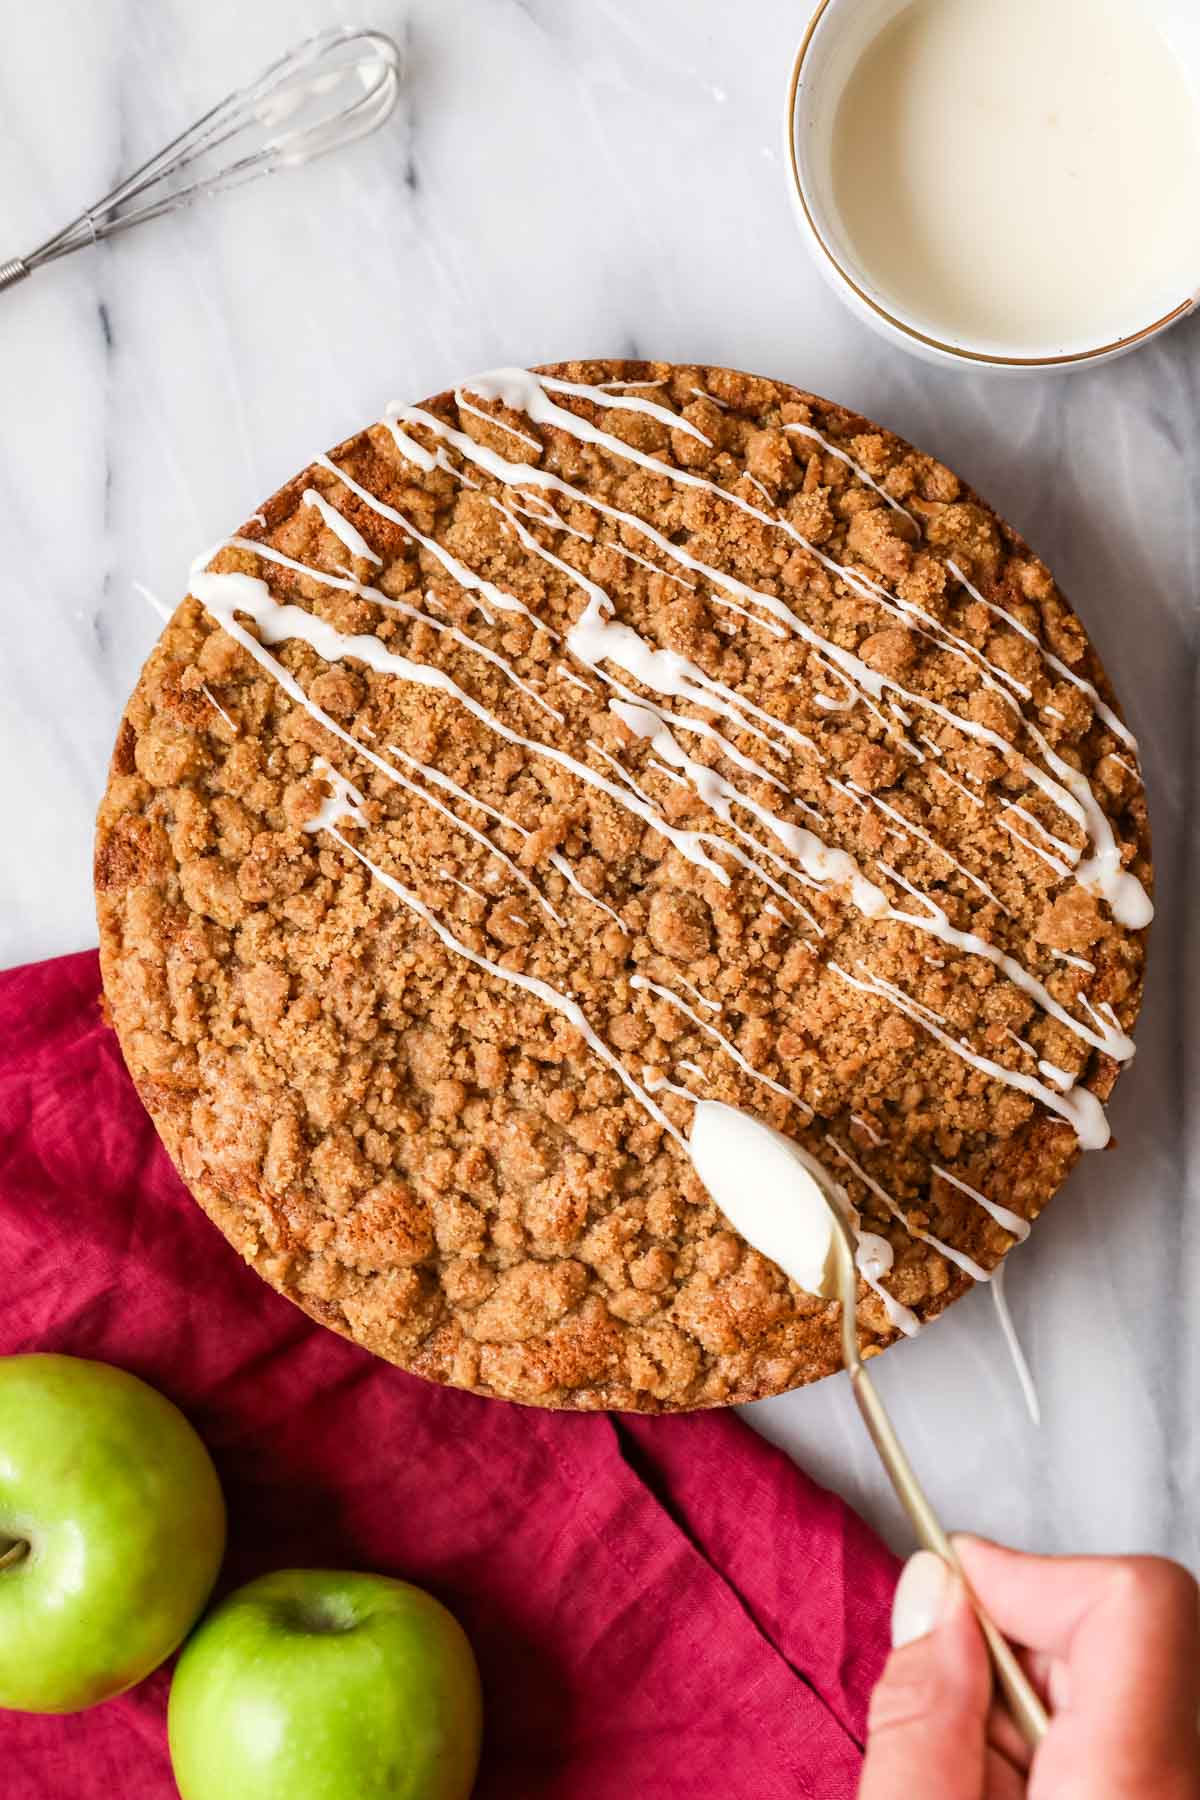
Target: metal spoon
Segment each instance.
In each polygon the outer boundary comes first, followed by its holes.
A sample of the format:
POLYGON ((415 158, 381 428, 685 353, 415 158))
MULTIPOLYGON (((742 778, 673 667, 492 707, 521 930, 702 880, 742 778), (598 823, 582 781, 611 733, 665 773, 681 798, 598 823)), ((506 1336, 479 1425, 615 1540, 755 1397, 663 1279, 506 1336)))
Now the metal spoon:
POLYGON ((845 1217, 824 1184, 817 1183, 835 1224, 834 1240, 841 1315, 843 1359, 862 1418, 898 1497, 922 1546, 940 1556, 961 1579, 988 1646, 997 1681, 1018 1729, 1031 1749, 1040 1744, 1048 1728, 1048 1716, 1015 1653, 972 1590, 952 1542, 941 1525, 903 1449, 878 1392, 868 1374, 859 1349, 856 1324, 857 1280, 854 1239, 845 1217))

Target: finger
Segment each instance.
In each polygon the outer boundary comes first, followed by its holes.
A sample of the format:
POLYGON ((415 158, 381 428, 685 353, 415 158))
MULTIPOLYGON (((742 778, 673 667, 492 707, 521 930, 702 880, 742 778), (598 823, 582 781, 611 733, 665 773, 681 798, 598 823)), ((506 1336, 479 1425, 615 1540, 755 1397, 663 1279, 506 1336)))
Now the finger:
POLYGON ((957 1534, 954 1543, 969 1582, 1002 1631, 1016 1641, 1054 1657, 1065 1657, 1079 1626, 1101 1602, 1108 1604, 1117 1596, 1141 1610, 1147 1603, 1176 1629, 1197 1630, 1197 1585, 1181 1566, 1153 1557, 1039 1556, 1017 1551, 973 1535, 957 1534))
POLYGON ((1018 1652, 1020 1660, 1036 1692, 1049 1712, 1058 1709, 1066 1704, 1066 1665, 1059 1659, 1046 1652, 1021 1648, 1018 1652))
POLYGON ((986 1800, 1027 1800, 1028 1791, 1025 1772, 1019 1770, 1000 1752, 989 1746, 987 1753, 984 1792, 986 1800))
POLYGON ((1015 1770, 1027 1775, 1032 1759, 1031 1750, 1003 1700, 994 1699, 987 1722, 987 1741, 990 1747, 1015 1770))
POLYGON ((1048 1684, 1055 1715, 1054 1752, 1065 1756, 1063 1732, 1086 1747, 1087 1767, 1103 1791, 1140 1791, 1135 1783, 1169 1779, 1173 1769, 1197 1764, 1196 1714, 1200 1701, 1200 1608, 1195 1581, 1177 1565, 1155 1558, 1051 1558, 1027 1556, 981 1540, 965 1538, 955 1542, 970 1584, 1005 1634, 1049 1657, 1048 1684))
POLYGON ((982 1800, 985 1793, 985 1733, 990 1694, 990 1672, 984 1642, 960 1581, 930 1552, 920 1552, 906 1564, 893 1605, 893 1651, 871 1699, 866 1758, 858 1800, 896 1800, 896 1795, 920 1793, 922 1800, 982 1800))

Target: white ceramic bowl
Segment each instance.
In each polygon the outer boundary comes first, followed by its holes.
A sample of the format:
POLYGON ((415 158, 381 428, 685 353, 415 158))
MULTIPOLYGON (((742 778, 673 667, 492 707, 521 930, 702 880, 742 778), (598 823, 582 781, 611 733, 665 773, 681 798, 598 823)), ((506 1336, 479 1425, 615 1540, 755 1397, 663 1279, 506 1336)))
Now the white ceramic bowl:
MULTIPOLYGON (((983 366, 1011 373, 1069 369, 1113 359, 1149 340, 1200 306, 1200 270, 1190 271, 1190 279, 1165 279, 1161 300, 1149 319, 1130 319, 1127 330, 1109 342, 1047 345, 1040 354, 1007 355, 971 342, 938 337, 875 282, 843 226, 833 197, 832 152, 834 119, 847 80, 866 47, 909 0, 820 0, 795 56, 788 89, 785 122, 785 169, 798 220, 823 275, 854 314, 893 343, 928 361, 960 367, 983 366)), ((1200 0, 1129 0, 1145 14, 1149 28, 1159 29, 1178 56, 1196 92, 1200 96, 1200 0)))

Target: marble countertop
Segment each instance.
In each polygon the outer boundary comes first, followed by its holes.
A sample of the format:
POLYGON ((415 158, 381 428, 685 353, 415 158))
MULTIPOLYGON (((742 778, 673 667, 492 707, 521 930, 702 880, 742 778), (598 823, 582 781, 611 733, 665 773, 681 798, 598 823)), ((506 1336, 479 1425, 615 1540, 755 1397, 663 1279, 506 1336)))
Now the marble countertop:
MULTIPOLYGON (((1050 562, 1090 628, 1142 741, 1157 852, 1159 914, 1137 1059, 1111 1107, 1118 1148, 1086 1159, 1010 1269, 1009 1296, 1043 1396, 1043 1427, 1028 1422, 985 1290, 879 1365, 885 1397, 946 1522, 1048 1549, 1159 1549, 1200 1564, 1198 1128, 1185 1131, 1198 969, 1188 966, 1197 628, 1200 581, 1200 319, 1118 363, 1067 377, 1002 378, 931 370, 873 338, 826 292, 793 225, 780 157, 782 100, 805 5, 759 0, 752 13, 711 0, 376 0, 359 15, 330 0, 164 0, 135 14, 118 0, 43 0, 37 8, 8 7, 0 82, 0 257, 25 251, 214 100, 313 28, 367 22, 405 39, 410 59, 402 111, 380 135, 337 156, 71 259, 0 296, 0 530, 4 575, 0 667, 0 967, 92 944, 91 829, 119 711, 158 629, 134 582, 175 602, 191 559, 306 461, 397 399, 417 399, 480 367, 597 354, 707 360, 777 375, 859 407, 937 454, 975 483, 1050 562)), ((907 1534, 840 1378, 750 1409, 749 1418, 905 1546, 907 1534)))

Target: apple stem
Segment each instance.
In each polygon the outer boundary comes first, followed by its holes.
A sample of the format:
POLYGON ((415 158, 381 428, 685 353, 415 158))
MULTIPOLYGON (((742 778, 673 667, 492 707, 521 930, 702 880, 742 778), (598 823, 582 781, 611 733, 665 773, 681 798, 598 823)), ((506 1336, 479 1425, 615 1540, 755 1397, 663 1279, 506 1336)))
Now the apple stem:
POLYGON ((20 1563, 29 1552, 30 1546, 27 1540, 18 1539, 13 1541, 9 1541, 0 1553, 0 1571, 13 1567, 20 1563))

